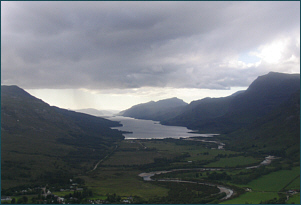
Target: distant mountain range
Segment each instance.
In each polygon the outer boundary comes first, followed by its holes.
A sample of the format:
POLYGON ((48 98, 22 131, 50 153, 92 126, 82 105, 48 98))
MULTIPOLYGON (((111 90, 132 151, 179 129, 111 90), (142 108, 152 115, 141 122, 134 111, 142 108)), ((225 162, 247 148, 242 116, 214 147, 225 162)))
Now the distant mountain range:
POLYGON ((139 119, 157 120, 162 121, 163 119, 166 120, 175 117, 176 115, 180 113, 177 111, 183 110, 181 109, 188 105, 182 100, 175 97, 169 99, 161 100, 156 102, 152 101, 145 103, 139 104, 132 107, 119 113, 119 115, 121 115, 127 117, 131 117, 139 119))
POLYGON ((271 111, 290 99, 292 95, 300 90, 300 74, 287 74, 271 72, 266 75, 258 77, 249 87, 246 91, 240 91, 228 97, 214 98, 206 98, 192 102, 188 105, 184 103, 176 104, 173 102, 181 102, 181 100, 176 98, 163 100, 156 102, 151 102, 134 106, 127 110, 126 110, 120 115, 141 119, 157 120, 166 125, 171 125, 184 126, 205 133, 228 133, 247 125, 259 118, 271 112, 271 111), (162 106, 161 102, 165 102, 162 106), (169 117, 165 117, 168 113, 169 117))
POLYGON ((122 133, 109 127, 122 126, 117 122, 111 121, 98 117, 50 106, 42 101, 29 94, 22 89, 16 86, 1 86, 1 177, 2 188, 35 182, 40 183, 49 179, 53 179, 53 174, 61 174, 62 178, 68 179, 71 175, 92 169, 96 162, 107 154, 115 147, 115 143, 123 139, 122 133))
POLYGON ((113 110, 101 110, 90 108, 86 108, 88 109, 82 109, 74 110, 74 111, 87 114, 97 116, 111 116, 116 114, 120 112, 119 111, 113 110))

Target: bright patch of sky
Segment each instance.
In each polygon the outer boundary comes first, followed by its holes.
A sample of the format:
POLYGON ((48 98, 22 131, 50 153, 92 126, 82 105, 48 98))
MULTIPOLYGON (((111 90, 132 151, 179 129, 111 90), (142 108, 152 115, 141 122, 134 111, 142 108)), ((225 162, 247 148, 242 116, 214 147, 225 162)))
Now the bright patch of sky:
POLYGON ((250 52, 246 53, 244 53, 239 56, 238 61, 240 61, 246 64, 254 64, 260 62, 261 58, 258 57, 250 52))
POLYGON ((280 62, 280 60, 285 56, 283 56, 288 43, 286 39, 282 39, 277 41, 270 43, 272 44, 264 45, 259 47, 257 52, 251 52, 252 55, 270 64, 275 64, 280 62))

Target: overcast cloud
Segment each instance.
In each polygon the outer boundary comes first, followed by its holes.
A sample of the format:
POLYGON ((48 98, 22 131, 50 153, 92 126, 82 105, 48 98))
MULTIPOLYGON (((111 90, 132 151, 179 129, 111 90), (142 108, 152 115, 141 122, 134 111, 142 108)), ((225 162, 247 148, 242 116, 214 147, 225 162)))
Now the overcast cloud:
POLYGON ((89 2, 50 1, 32 2, 21 1, 15 2, 5 2, 1 1, 1 78, 2 84, 15 84, 26 89, 85 89, 91 92, 129 93, 156 89, 160 92, 167 92, 158 89, 185 89, 189 88, 226 90, 235 87, 247 87, 257 76, 266 74, 271 71, 290 73, 300 73, 300 2, 278 2, 262 2, 258 1, 244 2, 169 2, 99 2, 95 1, 89 2))
POLYGON ((59 2, 1 2, 1 54, 2 84, 16 84, 25 88, 77 88, 98 89, 121 88, 160 87, 226 89, 233 86, 248 86, 255 77, 271 71, 294 73, 299 72, 300 50, 300 2, 164 2, 59 2))

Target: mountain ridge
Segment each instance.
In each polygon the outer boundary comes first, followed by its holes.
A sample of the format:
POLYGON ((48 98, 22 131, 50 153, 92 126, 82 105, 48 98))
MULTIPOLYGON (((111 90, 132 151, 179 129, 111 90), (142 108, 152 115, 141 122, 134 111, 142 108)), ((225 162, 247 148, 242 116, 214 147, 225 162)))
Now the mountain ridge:
POLYGON ((122 126, 118 123, 105 119, 51 106, 39 99, 31 95, 17 86, 1 86, 1 155, 3 160, 1 160, 1 182, 2 188, 6 188, 23 184, 42 183, 49 183, 49 180, 54 180, 59 182, 61 178, 71 177, 75 174, 79 174, 92 168, 98 160, 102 158, 106 155, 115 147, 115 143, 123 139, 122 132, 109 128, 115 126, 122 126), (64 173, 59 177, 56 173, 64 173))
POLYGON ((221 98, 207 98, 197 101, 195 101, 186 106, 181 114, 172 119, 161 122, 162 124, 184 126, 190 129, 197 129, 203 132, 219 132, 228 133, 248 124, 260 117, 265 115, 285 101, 288 100, 291 95, 300 88, 300 75, 296 74, 287 74, 271 72, 269 74, 261 76, 254 80, 246 91, 225 97, 221 98), (216 103, 215 107, 212 103, 216 103), (208 110, 212 110, 208 114, 208 110))
POLYGON ((168 118, 168 115, 174 115, 174 113, 178 111, 176 110, 181 108, 187 105, 187 103, 180 99, 176 97, 165 99, 154 102, 156 101, 151 101, 146 103, 142 103, 137 105, 135 105, 130 108, 119 113, 119 115, 121 115, 127 117, 131 117, 139 119, 154 120, 163 119, 168 118))

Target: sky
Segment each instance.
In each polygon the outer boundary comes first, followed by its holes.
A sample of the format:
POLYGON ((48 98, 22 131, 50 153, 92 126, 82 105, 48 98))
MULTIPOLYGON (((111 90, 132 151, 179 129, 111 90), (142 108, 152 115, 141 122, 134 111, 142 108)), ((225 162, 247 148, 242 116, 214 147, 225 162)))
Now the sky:
POLYGON ((157 1, 153 2, 145 1, 122 2, 112 1, 92 1, 88 2, 74 1, 1 1, 1 85, 17 85, 37 97, 52 105, 70 109, 79 109, 86 108, 124 110, 136 104, 174 97, 178 97, 188 103, 207 97, 218 97, 227 96, 237 91, 246 89, 258 76, 267 74, 271 71, 286 73, 300 73, 300 1, 231 1, 227 2, 201 1, 157 1))

